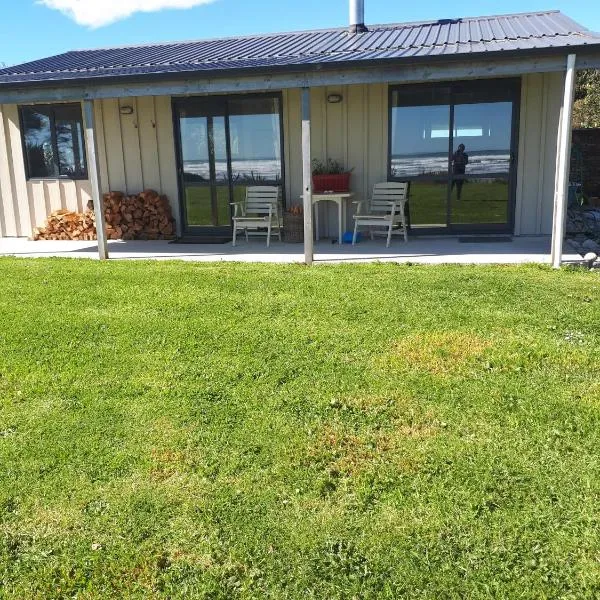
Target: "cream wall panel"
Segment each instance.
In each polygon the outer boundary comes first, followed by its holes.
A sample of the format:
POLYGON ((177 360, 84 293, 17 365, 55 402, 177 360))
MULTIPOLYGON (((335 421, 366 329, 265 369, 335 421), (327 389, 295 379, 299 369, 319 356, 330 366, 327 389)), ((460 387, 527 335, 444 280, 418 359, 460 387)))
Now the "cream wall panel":
POLYGON ((5 110, 5 127, 7 151, 7 155, 12 158, 11 164, 13 188, 13 200, 16 200, 17 236, 25 236, 29 235, 34 224, 33 219, 33 211, 32 200, 29 195, 26 177, 19 120, 18 109, 17 105, 6 105, 5 110))
POLYGON ((134 97, 119 100, 119 106, 132 106, 134 110, 133 114, 129 115, 123 115, 119 114, 121 126, 122 142, 126 183, 126 192, 134 194, 144 190, 141 159, 139 121, 139 113, 137 109, 137 101, 134 97))
POLYGON ((45 181, 44 184, 45 188, 44 192, 46 205, 49 207, 49 212, 65 208, 65 205, 63 199, 61 182, 57 180, 58 181, 45 181))
POLYGON ((175 147, 171 98, 167 96, 154 97, 154 106, 156 121, 156 133, 160 180, 159 191, 168 196, 179 233, 181 233, 181 224, 179 204, 179 191, 175 147))
POLYGON ((517 177, 517 190, 515 228, 515 235, 547 235, 551 233, 552 225, 556 163, 556 147, 562 97, 563 74, 559 73, 525 75, 522 79, 522 92, 519 137, 519 155, 517 177))
POLYGON ((287 199, 288 205, 301 203, 299 198, 303 193, 303 187, 302 164, 300 153, 301 149, 301 99, 300 90, 285 90, 283 97, 284 127, 284 144, 285 172, 287 199))
POLYGON ((43 180, 32 180, 27 183, 28 198, 30 199, 33 206, 33 226, 42 226, 47 216, 51 211, 49 201, 47 203, 43 180))
POLYGON ((161 187, 156 124, 156 120, 154 104, 154 97, 140 97, 137 102, 139 135, 139 142, 141 158, 141 162, 143 186, 146 189, 150 188, 159 191, 161 187))
POLYGON ((113 191, 120 191, 127 192, 127 184, 125 172, 125 165, 123 149, 123 138, 121 130, 121 125, 118 101, 114 99, 110 99, 101 101, 102 110, 103 134, 106 154, 107 170, 109 184, 108 188, 113 191))
POLYGON ((0 235, 14 237, 19 235, 19 216, 15 206, 14 189, 12 173, 12 163, 8 149, 6 135, 6 127, 5 118, 6 106, 0 105, 0 235))
POLYGON ((78 192, 79 182, 73 181, 60 181, 62 201, 61 201, 66 209, 73 211, 83 211, 84 207, 82 205, 78 192))
MULTIPOLYGON (((387 104, 387 85, 354 85, 328 88, 316 88, 311 91, 311 158, 323 159, 331 158, 339 161, 352 170, 351 186, 357 198, 365 198, 374 184, 387 179, 387 104), (340 93, 343 98, 342 103, 332 104, 327 102, 327 94, 340 93)), ((291 180, 286 184, 294 197, 302 193, 301 170, 300 115, 300 93, 295 91, 288 91, 284 97, 287 120, 285 127, 286 149, 286 177, 291 180)), ((333 203, 325 203, 320 208, 320 234, 325 235, 337 235, 337 209, 333 203)), ((349 210, 346 228, 353 224, 349 210)))
POLYGON ((552 231, 556 166, 557 144, 561 106, 563 98, 564 84, 564 73, 549 73, 545 75, 547 83, 546 96, 548 107, 546 117, 546 125, 547 133, 545 143, 542 148, 545 155, 544 176, 543 184, 541 187, 543 196, 541 210, 540 228, 542 234, 550 235, 552 231))
POLYGON ((97 157, 99 166, 101 191, 104 193, 110 191, 110 185, 107 158, 107 150, 105 140, 103 110, 103 102, 97 99, 94 103, 94 110, 96 130, 97 148, 98 146, 97 157))

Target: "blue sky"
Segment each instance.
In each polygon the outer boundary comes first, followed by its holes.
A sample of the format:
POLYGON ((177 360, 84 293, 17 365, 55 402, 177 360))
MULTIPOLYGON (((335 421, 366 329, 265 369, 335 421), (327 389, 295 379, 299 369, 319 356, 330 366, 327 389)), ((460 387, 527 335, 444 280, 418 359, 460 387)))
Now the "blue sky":
MULTIPOLYGON (((346 25, 348 18, 348 0, 62 0, 0 0, 2 15, 0 23, 0 62, 11 65, 73 49, 161 41, 196 39, 244 34, 317 28, 346 25), (130 16, 100 27, 92 27, 77 23, 75 18, 82 22, 96 23, 113 15, 115 19, 140 7, 185 6, 196 5, 186 9, 165 9, 152 12, 135 12, 130 16), (69 8, 88 5, 89 9, 77 8, 78 14, 67 15, 69 8)), ((557 8, 591 29, 600 32, 600 2, 596 0, 571 0, 467 2, 460 3, 437 0, 418 2, 402 0, 365 0, 366 23, 395 22, 552 9, 557 8)))

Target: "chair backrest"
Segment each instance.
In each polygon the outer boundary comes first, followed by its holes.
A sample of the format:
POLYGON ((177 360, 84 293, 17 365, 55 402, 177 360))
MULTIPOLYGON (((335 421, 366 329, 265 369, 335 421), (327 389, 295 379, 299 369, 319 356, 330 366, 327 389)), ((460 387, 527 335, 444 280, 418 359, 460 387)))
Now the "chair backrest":
POLYGON ((408 182, 382 182, 374 185, 372 196, 370 202, 370 212, 377 213, 389 214, 394 206, 399 214, 404 212, 404 205, 408 197, 408 182))
POLYGON ((277 186, 250 186, 246 190, 245 210, 246 214, 259 215, 268 215, 271 209, 272 215, 277 215, 280 195, 280 188, 277 186))

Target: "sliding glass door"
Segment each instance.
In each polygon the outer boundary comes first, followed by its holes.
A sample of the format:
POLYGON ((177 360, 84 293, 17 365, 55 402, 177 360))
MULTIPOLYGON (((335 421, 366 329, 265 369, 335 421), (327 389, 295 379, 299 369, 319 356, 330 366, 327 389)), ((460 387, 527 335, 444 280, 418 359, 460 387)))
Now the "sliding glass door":
POLYGON ((411 229, 427 232, 511 232, 513 225, 518 104, 520 86, 518 80, 497 80, 489 82, 480 81, 398 87, 390 91, 390 144, 389 179, 410 182, 409 212, 411 229))
POLYGON ((183 230, 184 234, 208 239, 227 238, 231 232, 231 202, 243 200, 247 185, 283 185, 281 98, 275 95, 261 96, 208 97, 179 99, 174 101, 174 111, 178 145, 178 153, 183 230))

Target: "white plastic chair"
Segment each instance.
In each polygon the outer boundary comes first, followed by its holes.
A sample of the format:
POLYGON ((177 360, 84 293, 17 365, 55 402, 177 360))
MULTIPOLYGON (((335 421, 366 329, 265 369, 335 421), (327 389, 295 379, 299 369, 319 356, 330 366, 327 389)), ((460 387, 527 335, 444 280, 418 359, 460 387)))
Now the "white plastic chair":
POLYGON ((404 241, 408 241, 407 227, 405 213, 405 205, 408 199, 408 182, 384 182, 375 184, 372 195, 365 212, 362 212, 363 202, 358 202, 357 213, 353 218, 355 223, 354 228, 352 245, 355 245, 359 226, 366 226, 370 228, 371 239, 373 239, 373 228, 387 228, 387 240, 386 247, 390 246, 392 231, 394 227, 399 226, 403 233, 404 241))
POLYGON ((270 240, 273 229, 277 230, 279 241, 282 241, 280 210, 279 212, 280 198, 280 188, 276 186, 254 186, 246 188, 246 197, 244 201, 231 203, 234 208, 233 223, 233 240, 232 245, 236 246, 238 230, 244 230, 247 242, 250 229, 259 234, 266 230, 267 242, 267 247, 270 247, 270 240))

